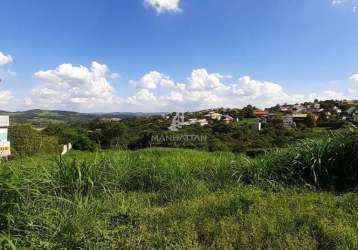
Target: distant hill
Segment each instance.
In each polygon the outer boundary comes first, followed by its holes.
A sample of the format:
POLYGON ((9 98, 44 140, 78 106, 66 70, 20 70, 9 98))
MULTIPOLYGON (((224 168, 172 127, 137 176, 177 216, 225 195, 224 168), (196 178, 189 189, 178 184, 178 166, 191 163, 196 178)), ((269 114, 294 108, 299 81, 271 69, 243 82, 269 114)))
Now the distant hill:
POLYGON ((34 125, 39 127, 44 126, 51 124, 72 123, 87 123, 92 121, 96 119, 107 118, 119 118, 123 119, 137 117, 145 117, 158 116, 166 113, 140 113, 142 112, 134 113, 129 112, 99 113, 82 113, 70 111, 52 110, 47 110, 35 109, 33 110, 14 112, 0 111, 0 115, 9 115, 11 123, 30 123, 34 125))

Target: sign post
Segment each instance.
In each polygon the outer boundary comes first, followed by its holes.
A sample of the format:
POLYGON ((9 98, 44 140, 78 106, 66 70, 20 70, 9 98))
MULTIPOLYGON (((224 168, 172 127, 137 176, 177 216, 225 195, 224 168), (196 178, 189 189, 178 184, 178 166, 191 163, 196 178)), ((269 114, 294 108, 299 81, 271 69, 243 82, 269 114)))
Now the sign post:
POLYGON ((10 143, 8 140, 8 134, 9 120, 9 116, 0 116, 0 158, 6 158, 11 155, 11 152, 10 143))

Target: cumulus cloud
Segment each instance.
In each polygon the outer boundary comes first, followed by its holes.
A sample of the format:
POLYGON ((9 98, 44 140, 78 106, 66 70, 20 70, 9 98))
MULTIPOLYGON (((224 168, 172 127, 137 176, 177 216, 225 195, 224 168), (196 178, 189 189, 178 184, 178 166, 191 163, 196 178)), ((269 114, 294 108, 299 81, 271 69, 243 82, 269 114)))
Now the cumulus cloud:
POLYGON ((91 109, 95 109, 112 106, 115 110, 115 105, 119 103, 119 99, 116 97, 114 89, 108 79, 111 76, 108 76, 109 71, 107 66, 93 61, 90 68, 83 66, 74 66, 71 64, 63 64, 54 69, 36 72, 34 75, 40 83, 31 91, 31 95, 25 99, 25 104, 30 105, 36 104, 37 107, 46 108, 79 109, 84 110, 91 109))
MULTIPOLYGON (((0 70, 0 109, 7 110, 10 102, 13 98, 12 92, 8 90, 1 90, 3 82, 3 80, 9 77, 15 76, 15 72, 12 71, 12 70, 1 67, 0 70)), ((0 66, 5 66, 3 65, 9 64, 13 62, 13 59, 11 55, 7 55, 0 51, 0 66)))
POLYGON ((160 14, 166 12, 181 12, 181 10, 179 6, 180 2, 180 0, 144 0, 145 4, 156 10, 157 13, 160 14))
POLYGON ((173 87, 175 83, 171 80, 169 76, 163 74, 156 71, 152 71, 142 76, 140 80, 134 81, 132 79, 131 84, 134 85, 136 88, 141 89, 149 89, 153 90, 160 86, 163 87, 173 87))
POLYGON ((358 88, 358 74, 353 74, 350 78, 351 82, 356 85, 357 85, 358 88))
MULTIPOLYGON (((317 94, 313 93, 304 95, 287 93, 281 85, 274 82, 254 79, 249 76, 244 76, 237 79, 217 73, 212 73, 203 68, 193 70, 185 82, 176 82, 166 74, 156 71, 152 71, 135 80, 129 81, 134 88, 135 92, 132 96, 119 96, 110 82, 111 76, 106 65, 93 62, 90 68, 68 64, 63 64, 54 69, 43 71, 38 71, 35 75, 39 83, 24 100, 26 107, 54 109, 61 109, 93 112, 98 111, 138 111, 147 112, 185 110, 197 110, 218 107, 242 107, 250 104, 260 107, 267 107, 282 103, 294 103, 317 99, 349 99, 340 92, 327 90, 317 94)), ((358 75, 352 75, 351 82, 356 84, 358 89, 358 75)))
POLYGON ((190 85, 190 89, 197 90, 209 90, 221 88, 225 87, 225 86, 222 82, 222 80, 226 78, 222 75, 218 73, 209 74, 206 69, 195 69, 197 70, 193 70, 193 71, 190 78, 189 79, 190 85))
MULTIPOLYGON (((157 108, 161 108, 165 111, 180 110, 194 110, 225 106, 226 107, 241 107, 250 103, 260 107, 272 106, 278 103, 291 102, 298 102, 312 98, 312 96, 294 95, 287 94, 279 84, 268 81, 263 81, 255 80, 248 76, 241 77, 237 80, 232 80, 231 78, 218 73, 210 73, 204 68, 193 70, 186 83, 176 83, 171 80, 171 84, 166 86, 161 84, 168 91, 157 91, 157 87, 160 83, 161 76, 165 76, 165 79, 171 79, 167 76, 156 71, 156 74, 148 73, 138 81, 134 81, 139 89, 135 95, 128 98, 127 102, 132 105, 136 105, 139 110, 141 106, 148 110, 148 105, 157 108), (234 82, 228 83, 224 82, 229 79, 234 82), (151 77, 154 75, 158 77, 151 77)), ((327 91, 326 96, 334 97, 339 96, 327 91)))
POLYGON ((0 109, 4 110, 8 110, 10 101, 13 99, 13 95, 12 95, 11 91, 7 90, 2 90, 4 91, 0 91, 0 109))
MULTIPOLYGON (((218 73, 210 73, 205 69, 196 69, 192 71, 187 83, 176 83, 170 84, 166 91, 157 91, 158 81, 155 81, 155 84, 150 81, 135 81, 140 88, 134 96, 128 98, 127 102, 134 106, 129 108, 143 109, 148 110, 149 107, 153 107, 153 111, 193 110, 205 109, 216 107, 242 107, 248 104, 252 104, 261 107, 266 107, 275 105, 279 103, 293 103, 307 101, 311 101, 317 98, 322 100, 331 99, 350 99, 341 93, 330 90, 323 91, 319 94, 312 93, 307 95, 299 94, 288 94, 280 84, 269 81, 254 80, 249 76, 244 76, 232 81, 231 77, 226 77, 218 73), (229 78, 231 82, 225 83, 229 78), (158 108, 162 108, 159 110, 154 110, 158 108)), ((157 75, 165 75, 158 72, 157 75)))
POLYGON ((13 59, 11 55, 6 55, 2 52, 0 50, 0 65, 5 65, 13 62, 13 59))
POLYGON ((349 78, 350 82, 349 91, 351 94, 358 94, 358 74, 354 74, 349 78))

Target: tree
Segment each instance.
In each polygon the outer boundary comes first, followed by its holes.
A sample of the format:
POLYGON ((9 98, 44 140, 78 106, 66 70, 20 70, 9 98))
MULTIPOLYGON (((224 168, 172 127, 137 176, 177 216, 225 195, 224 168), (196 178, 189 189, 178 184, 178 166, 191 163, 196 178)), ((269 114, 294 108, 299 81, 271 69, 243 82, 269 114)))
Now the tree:
POLYGON ((251 105, 248 105, 242 109, 241 112, 241 116, 244 118, 254 118, 255 116, 255 112, 256 108, 255 107, 251 105))
POLYGON ((311 113, 310 112, 307 116, 306 121, 306 126, 310 128, 316 127, 317 125, 317 120, 315 115, 311 113))

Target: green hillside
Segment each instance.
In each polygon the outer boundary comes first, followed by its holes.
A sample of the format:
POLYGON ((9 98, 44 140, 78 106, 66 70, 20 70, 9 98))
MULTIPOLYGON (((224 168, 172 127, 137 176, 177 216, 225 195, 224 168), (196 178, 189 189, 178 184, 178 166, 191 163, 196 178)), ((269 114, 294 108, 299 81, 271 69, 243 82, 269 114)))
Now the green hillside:
POLYGON ((69 124, 69 123, 76 124, 88 123, 96 119, 109 118, 126 118, 139 117, 156 116, 162 113, 131 113, 127 112, 119 113, 82 113, 69 111, 51 110, 47 110, 36 109, 32 110, 15 112, 0 111, 0 115, 9 115, 11 123, 29 123, 37 127, 46 127, 50 125, 54 125, 69 124))
POLYGON ((4 249, 186 249, 358 249, 358 197, 355 192, 358 186, 358 132, 353 130, 319 140, 307 140, 295 146, 275 151, 254 159, 231 153, 211 153, 192 150, 155 148, 135 151, 101 151, 90 153, 74 151, 64 157, 41 155, 9 161, 0 166, 0 246, 4 249))

